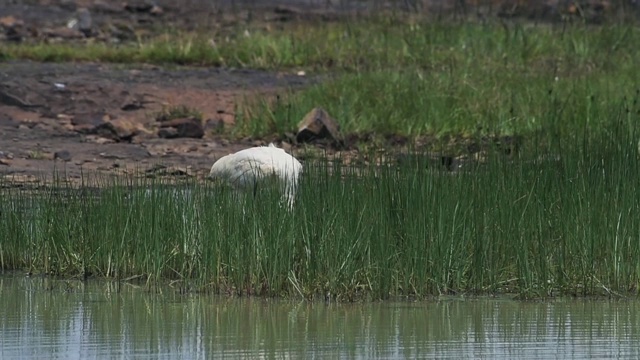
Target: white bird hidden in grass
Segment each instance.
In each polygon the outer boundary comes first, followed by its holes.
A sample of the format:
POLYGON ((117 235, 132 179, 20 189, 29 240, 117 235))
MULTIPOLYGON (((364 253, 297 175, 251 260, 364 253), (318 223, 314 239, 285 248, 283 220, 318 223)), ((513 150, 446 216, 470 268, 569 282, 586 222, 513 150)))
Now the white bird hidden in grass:
POLYGON ((254 197, 257 193, 260 185, 273 181, 280 187, 284 198, 290 208, 293 207, 299 178, 302 171, 302 164, 294 157, 272 143, 267 146, 248 148, 225 156, 217 160, 212 166, 208 177, 213 180, 219 179, 225 181, 238 190, 253 191, 254 197))

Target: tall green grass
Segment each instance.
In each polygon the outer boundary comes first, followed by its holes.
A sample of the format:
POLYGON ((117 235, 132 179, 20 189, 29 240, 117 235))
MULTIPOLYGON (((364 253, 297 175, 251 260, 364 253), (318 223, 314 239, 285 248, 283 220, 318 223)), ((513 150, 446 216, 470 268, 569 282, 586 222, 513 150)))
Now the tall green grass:
POLYGON ((432 136, 438 138, 449 136, 470 137, 478 135, 530 135, 553 128, 559 136, 570 136, 586 127, 601 128, 608 118, 628 109, 631 116, 637 117, 640 109, 638 87, 640 76, 634 69, 628 68, 614 73, 595 72, 582 78, 555 78, 546 73, 511 73, 489 74, 476 70, 465 73, 448 73, 422 70, 386 71, 344 75, 280 98, 276 101, 252 103, 239 111, 236 132, 256 136, 287 133, 297 128, 297 124, 311 108, 321 106, 337 119, 344 134, 401 135, 411 137, 432 136))
POLYGON ((279 193, 265 188, 255 197, 238 195, 227 188, 195 183, 172 187, 153 180, 116 181, 94 193, 80 194, 74 189, 53 189, 34 194, 4 188, 0 194, 0 266, 6 270, 15 269, 65 276, 98 276, 122 280, 145 279, 150 284, 169 281, 185 291, 208 291, 221 293, 350 300, 409 296, 421 298, 439 294, 464 293, 478 294, 511 293, 526 297, 562 295, 622 295, 636 292, 640 279, 640 224, 637 214, 640 209, 637 182, 640 175, 637 126, 621 116, 598 135, 587 131, 556 145, 553 153, 531 152, 512 159, 497 152, 488 154, 489 161, 452 174, 421 160, 403 164, 354 168, 337 163, 307 162, 294 211, 278 205, 279 193))
POLYGON ((310 109, 321 105, 338 120, 345 134, 403 135, 410 137, 428 136, 438 138, 452 135, 464 137, 479 135, 530 135, 553 127, 563 135, 575 133, 585 126, 599 127, 601 119, 626 106, 637 109, 639 75, 633 58, 639 55, 632 42, 640 36, 637 28, 621 25, 602 27, 569 26, 565 27, 484 24, 413 24, 396 25, 387 30, 353 27, 350 31, 343 29, 344 41, 325 42, 339 48, 347 47, 356 39, 362 39, 361 50, 352 52, 363 57, 362 61, 353 61, 343 53, 334 53, 330 57, 346 61, 340 67, 356 70, 334 76, 325 76, 321 82, 307 89, 283 94, 278 101, 250 102, 239 109, 236 132, 242 135, 262 136, 290 132, 310 109))
POLYGON ((530 135, 553 127, 561 136, 571 135, 586 126, 601 127, 600 120, 625 106, 637 109, 639 76, 633 59, 640 55, 633 43, 640 35, 637 28, 622 24, 599 27, 504 24, 407 23, 390 21, 340 24, 320 30, 313 28, 304 33, 306 41, 294 41, 296 35, 290 35, 292 44, 299 46, 293 51, 286 46, 279 48, 285 53, 291 52, 303 58, 300 64, 348 70, 334 75, 323 76, 321 83, 304 90, 286 93, 276 101, 248 102, 238 110, 238 125, 234 131, 240 135, 265 136, 293 131, 306 112, 319 105, 325 108, 338 120, 345 134, 403 135, 410 137, 421 137, 530 135), (330 61, 319 60, 325 54, 330 61))
POLYGON ((462 293, 514 293, 522 296, 634 294, 640 280, 640 224, 636 216, 640 202, 637 191, 638 165, 639 77, 636 64, 640 32, 633 26, 572 27, 401 22, 392 19, 291 28, 275 33, 258 32, 217 41, 214 48, 204 36, 179 40, 169 37, 150 42, 121 46, 2 45, 3 57, 58 61, 73 60, 133 61, 338 71, 340 76, 326 75, 323 82, 306 90, 240 109, 237 133, 257 135, 288 132, 311 107, 323 106, 341 122, 344 133, 359 133, 477 137, 511 134, 526 135, 526 149, 508 158, 497 151, 486 154, 487 161, 454 173, 430 166, 427 160, 400 164, 357 168, 337 163, 307 161, 294 211, 278 206, 279 194, 267 188, 255 199, 210 184, 188 183, 177 187, 150 179, 103 179, 99 191, 89 192, 55 184, 38 193, 7 188, 0 189, 0 268, 67 276, 96 276, 128 281, 141 278, 152 284, 168 280, 185 291, 193 291, 349 300, 462 293))
POLYGON ((560 74, 584 72, 601 63, 612 69, 622 66, 631 66, 638 52, 634 45, 640 37, 640 30, 632 24, 611 23, 600 27, 577 24, 536 24, 532 23, 488 21, 482 23, 442 21, 391 16, 387 18, 368 17, 337 22, 296 22, 268 31, 250 24, 236 29, 235 33, 217 33, 212 31, 190 32, 171 30, 132 42, 113 44, 94 42, 79 44, 68 43, 26 42, 19 44, 1 44, 0 59, 29 59, 43 61, 90 61, 163 63, 261 68, 266 69, 301 68, 313 70, 337 70, 364 71, 413 67, 443 71, 461 71, 466 67, 491 68, 490 72, 501 72, 516 68, 533 71, 541 67, 560 74))

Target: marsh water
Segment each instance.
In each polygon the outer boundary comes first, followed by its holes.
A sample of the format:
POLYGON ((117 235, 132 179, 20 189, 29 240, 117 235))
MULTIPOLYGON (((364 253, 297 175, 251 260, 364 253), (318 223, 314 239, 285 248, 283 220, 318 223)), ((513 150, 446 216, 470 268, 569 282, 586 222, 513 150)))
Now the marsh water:
POLYGON ((457 299, 423 302, 380 302, 353 304, 333 304, 251 298, 235 298, 200 295, 181 295, 169 288, 153 292, 131 285, 121 285, 105 282, 86 282, 12 276, 0 276, 0 359, 30 359, 141 358, 160 359, 265 358, 269 359, 296 358, 398 359, 405 358, 519 358, 640 358, 640 305, 639 301, 572 300, 533 302, 487 299, 464 300, 457 299))

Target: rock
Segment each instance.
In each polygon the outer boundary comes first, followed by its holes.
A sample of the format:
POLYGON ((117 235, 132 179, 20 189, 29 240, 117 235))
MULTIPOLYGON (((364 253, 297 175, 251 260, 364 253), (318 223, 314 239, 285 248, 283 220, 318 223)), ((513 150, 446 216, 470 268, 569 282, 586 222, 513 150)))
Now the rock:
POLYGON ((133 111, 145 108, 145 105, 152 102, 145 99, 143 95, 139 95, 135 96, 132 96, 128 97, 121 107, 121 110, 128 111, 133 111))
MULTIPOLYGON (((131 142, 134 136, 146 133, 151 133, 144 126, 144 125, 126 117, 114 119, 110 119, 108 115, 92 114, 84 114, 75 118, 71 121, 74 126, 74 130, 80 133, 91 135, 96 135, 100 137, 113 140, 117 142, 131 142)), ((89 142, 89 137, 86 138, 89 142)), ((90 142, 96 142, 95 140, 90 142)))
POLYGON ((87 135, 85 139, 86 142, 100 144, 100 145, 105 144, 115 143, 115 140, 102 137, 94 135, 87 135))
POLYGON ((3 152, 5 151, 0 151, 0 159, 8 159, 10 160, 14 158, 14 157, 13 153, 8 152, 8 153, 3 152))
POLYGON ((3 36, 5 40, 16 42, 20 42, 24 38, 28 36, 27 32, 25 30, 23 21, 12 16, 5 16, 0 18, 0 27, 4 32, 3 36))
POLYGON ((163 10, 152 1, 134 1, 136 0, 124 4, 124 9, 127 11, 137 13, 156 13, 163 10))
MULTIPOLYGON (((8 41, 17 42, 21 42, 24 38, 28 37, 28 33, 24 31, 21 27, 17 27, 13 28, 10 28, 5 30, 4 38, 8 41)), ((0 37, 1 40, 3 38, 1 37, 0 37)))
POLYGON ((194 117, 190 117, 186 118, 182 118, 163 121, 160 126, 161 128, 158 133, 158 136, 165 138, 177 138, 181 137, 198 138, 202 138, 204 135, 204 129, 201 120, 194 117), (175 127, 175 131, 167 129, 175 127))
POLYGON ((7 105, 16 107, 20 108, 24 110, 28 110, 34 108, 39 108, 44 107, 36 104, 32 104, 25 100, 19 97, 18 95, 11 93, 11 89, 9 89, 4 86, 0 86, 0 103, 7 105))
POLYGON ((70 161, 71 159, 71 155, 69 151, 65 150, 60 150, 62 151, 58 151, 54 152, 54 159, 59 159, 63 161, 70 161))
POLYGON ((87 37, 93 36, 92 19, 91 14, 87 8, 80 8, 77 12, 77 29, 87 37))
POLYGON ((23 21, 12 16, 3 16, 5 17, 0 17, 0 27, 7 29, 11 28, 20 27, 24 25, 23 21))
POLYGON ((153 5, 151 9, 149 11, 150 14, 156 16, 162 15, 164 11, 163 10, 160 6, 154 5, 153 5))
POLYGON ((100 155, 100 157, 108 159, 118 159, 120 160, 124 158, 124 157, 120 155, 107 153, 106 152, 102 152, 98 155, 100 155))
POLYGON ((190 177, 194 176, 191 166, 183 167, 171 166, 167 166, 160 164, 155 164, 150 168, 145 171, 147 177, 166 176, 181 176, 190 177))
POLYGON ((121 106, 121 110, 128 111, 133 111, 138 110, 144 108, 144 105, 141 103, 137 101, 131 101, 133 102, 128 102, 121 106))
POLYGON ((296 135, 296 140, 299 142, 311 142, 316 140, 325 139, 331 140, 335 143, 341 143, 339 132, 339 126, 335 119, 331 118, 329 114, 323 109, 318 107, 309 112, 298 125, 298 131, 296 135))
POLYGON ((158 136, 161 138, 171 139, 172 138, 179 138, 177 129, 173 128, 162 128, 158 130, 158 136))
POLYGON ((93 128, 90 133, 109 139, 111 139, 118 142, 122 141, 127 142, 131 142, 132 139, 138 132, 136 128, 129 126, 123 126, 120 124, 116 124, 113 122, 105 122, 93 128))

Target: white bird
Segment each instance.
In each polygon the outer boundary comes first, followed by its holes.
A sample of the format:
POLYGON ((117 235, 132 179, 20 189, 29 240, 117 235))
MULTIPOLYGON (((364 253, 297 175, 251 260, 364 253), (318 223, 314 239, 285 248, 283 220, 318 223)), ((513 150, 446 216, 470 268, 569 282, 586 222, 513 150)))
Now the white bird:
POLYGON ((217 160, 212 166, 208 177, 213 180, 217 179, 225 181, 238 190, 253 191, 254 197, 257 193, 259 184, 272 180, 280 187, 284 198, 291 209, 293 205, 297 187, 302 168, 302 164, 294 157, 272 143, 267 146, 248 148, 225 156, 217 160))

